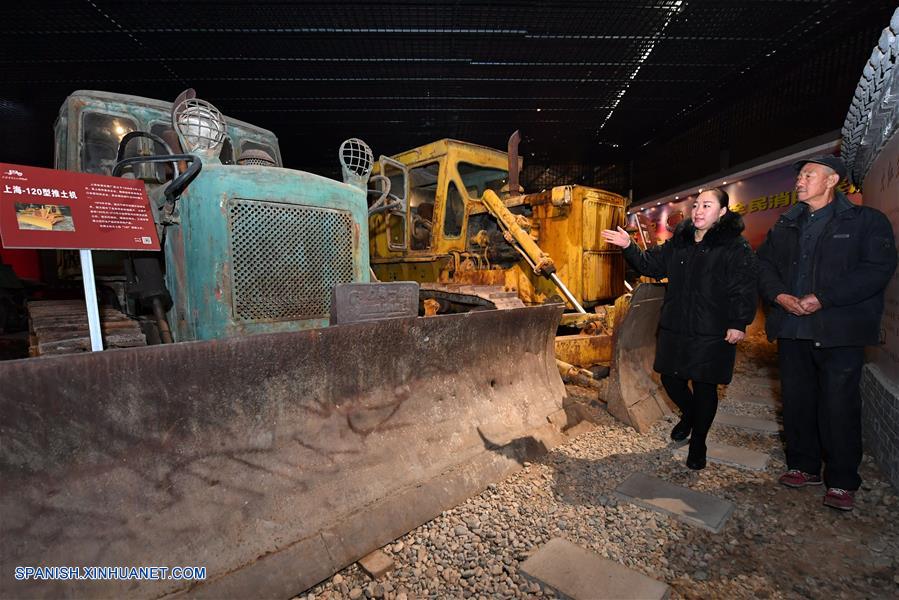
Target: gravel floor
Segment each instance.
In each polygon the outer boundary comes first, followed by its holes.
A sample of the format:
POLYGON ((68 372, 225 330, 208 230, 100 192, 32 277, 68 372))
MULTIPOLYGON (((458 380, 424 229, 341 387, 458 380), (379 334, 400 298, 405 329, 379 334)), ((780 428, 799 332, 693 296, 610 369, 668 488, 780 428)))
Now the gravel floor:
MULTIPOLYGON (((714 464, 700 472, 691 471, 673 457, 668 435, 672 423, 661 422, 643 436, 609 416, 590 390, 568 386, 569 395, 591 407, 598 426, 513 475, 382 549, 394 559, 397 568, 379 581, 372 581, 354 564, 298 598, 480 598, 547 597, 518 573, 518 564, 552 537, 561 537, 670 585, 674 598, 899 598, 899 498, 867 455, 862 466, 863 485, 852 513, 841 513, 821 505, 822 488, 791 490, 775 483, 785 466, 779 436, 751 433, 728 427, 716 427, 709 439, 766 452, 772 457, 766 472, 752 472, 714 464), (613 489, 636 470, 734 502, 737 507, 720 534, 711 533, 616 499, 613 489)), ((741 381, 776 372, 773 347, 755 336, 741 349, 732 390, 740 387, 741 381)), ((737 404, 725 397, 720 406, 729 412, 774 418, 777 409, 747 402, 737 404)))

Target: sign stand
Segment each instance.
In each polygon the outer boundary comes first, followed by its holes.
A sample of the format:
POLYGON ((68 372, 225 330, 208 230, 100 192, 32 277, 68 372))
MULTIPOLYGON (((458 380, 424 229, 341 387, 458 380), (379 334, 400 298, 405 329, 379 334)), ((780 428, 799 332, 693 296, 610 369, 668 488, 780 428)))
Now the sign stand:
POLYGON ((91 250, 79 249, 87 313, 92 351, 102 351, 103 347, 98 305, 96 293, 95 279, 92 261, 92 254, 91 250))

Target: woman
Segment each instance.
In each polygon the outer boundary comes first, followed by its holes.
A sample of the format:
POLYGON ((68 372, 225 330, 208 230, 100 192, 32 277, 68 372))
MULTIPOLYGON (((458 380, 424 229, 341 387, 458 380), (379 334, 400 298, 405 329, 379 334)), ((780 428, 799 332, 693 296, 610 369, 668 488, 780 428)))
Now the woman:
POLYGON ((756 290, 757 266, 753 252, 741 233, 745 227, 740 215, 728 210, 728 195, 723 190, 711 189, 699 194, 693 206, 692 217, 679 223, 671 239, 663 245, 641 252, 622 228, 601 231, 602 239, 624 249, 623 254, 630 265, 641 274, 655 278, 668 277, 668 282, 659 327, 654 370, 660 373, 663 386, 683 414, 671 433, 672 440, 681 441, 691 435, 686 465, 692 469, 703 469, 706 464, 706 437, 717 410, 717 384, 729 384, 732 378, 737 343, 744 338, 746 326, 754 319, 757 301, 756 290))

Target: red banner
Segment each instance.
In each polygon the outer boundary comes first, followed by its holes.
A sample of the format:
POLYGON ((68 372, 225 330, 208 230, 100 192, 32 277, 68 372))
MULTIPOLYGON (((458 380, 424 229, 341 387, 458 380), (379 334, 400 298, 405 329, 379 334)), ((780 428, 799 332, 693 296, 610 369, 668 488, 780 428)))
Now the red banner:
POLYGON ((0 237, 5 248, 15 248, 122 250, 160 250, 156 229, 143 181, 106 176, 0 163, 0 237))

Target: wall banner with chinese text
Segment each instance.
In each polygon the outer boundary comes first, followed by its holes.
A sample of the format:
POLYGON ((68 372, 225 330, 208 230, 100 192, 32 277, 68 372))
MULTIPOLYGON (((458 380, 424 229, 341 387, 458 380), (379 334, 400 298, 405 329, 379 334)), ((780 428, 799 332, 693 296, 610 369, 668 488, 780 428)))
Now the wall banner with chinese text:
MULTIPOLYGON (((729 194, 729 209, 742 214, 746 229, 743 234, 753 248, 757 248, 764 240, 767 233, 781 214, 797 202, 797 197, 794 188, 797 172, 792 165, 784 165, 720 187, 729 194)), ((651 235, 660 243, 670 238, 677 223, 690 216, 696 194, 681 199, 669 201, 664 199, 659 206, 649 207, 637 213, 651 235)), ((838 188, 857 204, 861 204, 861 197, 844 179, 838 188)))

